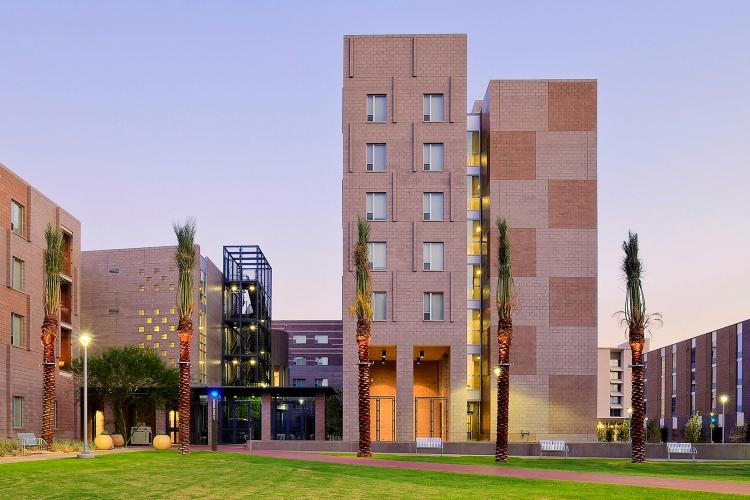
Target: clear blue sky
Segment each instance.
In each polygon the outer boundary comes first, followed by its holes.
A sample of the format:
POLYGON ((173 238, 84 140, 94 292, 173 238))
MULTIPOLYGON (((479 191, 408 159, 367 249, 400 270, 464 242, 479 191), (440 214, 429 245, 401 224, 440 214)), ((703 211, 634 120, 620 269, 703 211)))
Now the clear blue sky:
POLYGON ((649 308, 664 313, 665 323, 653 339, 657 346, 750 317, 750 235, 748 217, 750 110, 750 2, 415 2, 67 2, 1 1, 0 10, 0 160, 83 221, 83 249, 173 244, 172 222, 191 214, 199 218, 199 240, 206 254, 218 262, 222 244, 259 243, 274 267, 274 316, 278 318, 340 318, 341 246, 340 210, 341 170, 340 102, 343 33, 464 32, 468 34, 469 99, 481 98, 489 78, 597 78, 599 82, 599 317, 601 345, 620 342, 624 335, 610 315, 622 307, 623 289, 618 268, 621 242, 630 227, 641 234, 649 308))

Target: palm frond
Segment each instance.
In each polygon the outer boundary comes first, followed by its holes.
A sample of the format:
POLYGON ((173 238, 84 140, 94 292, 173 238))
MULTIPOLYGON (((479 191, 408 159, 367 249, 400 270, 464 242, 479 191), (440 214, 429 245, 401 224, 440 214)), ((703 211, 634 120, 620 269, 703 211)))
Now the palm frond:
POLYGON ((65 262, 64 249, 64 237, 62 229, 54 228, 49 223, 45 231, 46 249, 44 256, 45 282, 44 297, 44 307, 45 315, 56 315, 60 305, 60 287, 61 281, 60 276, 65 262))
POLYGON ((184 224, 174 223, 173 228, 178 241, 175 257, 178 270, 177 299, 178 312, 180 316, 188 316, 192 315, 194 303, 194 288, 193 271, 197 262, 197 257, 195 249, 195 237, 197 229, 197 221, 193 218, 188 218, 184 224))
POLYGON ((621 268, 626 285, 626 294, 624 310, 620 312, 622 324, 647 331, 652 327, 659 326, 663 323, 662 315, 658 313, 647 313, 645 298, 642 284, 643 264, 639 257, 639 245, 637 233, 629 231, 628 238, 622 245, 624 253, 621 268))
POLYGON ((350 315, 356 315, 358 319, 372 320, 372 294, 370 272, 368 258, 368 244, 370 233, 370 224, 364 219, 358 216, 357 224, 358 230, 358 238, 352 253, 353 262, 355 270, 355 297, 353 302, 349 309, 350 315))
POLYGON ((510 320, 514 304, 512 270, 511 255, 512 251, 510 242, 508 238, 508 225, 505 219, 497 218, 496 223, 498 231, 498 244, 497 261, 498 277, 496 295, 496 306, 498 314, 498 318, 502 320, 510 320))

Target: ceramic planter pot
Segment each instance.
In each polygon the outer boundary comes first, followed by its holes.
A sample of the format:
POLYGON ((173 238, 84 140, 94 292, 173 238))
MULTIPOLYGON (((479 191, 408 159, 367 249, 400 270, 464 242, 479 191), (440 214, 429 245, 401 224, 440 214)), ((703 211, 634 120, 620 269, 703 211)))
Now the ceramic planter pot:
POLYGON ((171 441, 168 435, 161 434, 155 436, 153 440, 153 445, 154 449, 159 450, 169 450, 171 447, 171 441))
POLYGON ((114 447, 122 447, 126 444, 125 443, 124 437, 120 434, 113 434, 115 435, 111 435, 114 447))
POLYGON ((114 448, 114 444, 113 441, 112 436, 105 434, 100 434, 95 438, 94 443, 95 449, 100 450, 110 450, 114 448))

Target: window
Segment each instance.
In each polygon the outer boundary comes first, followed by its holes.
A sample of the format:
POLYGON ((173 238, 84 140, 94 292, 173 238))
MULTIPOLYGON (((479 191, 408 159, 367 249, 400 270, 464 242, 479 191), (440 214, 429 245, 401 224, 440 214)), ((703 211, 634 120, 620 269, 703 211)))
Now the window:
POLYGON ((611 396, 610 399, 610 404, 621 404, 622 402, 622 397, 620 396, 611 396))
POLYGON ((158 342, 154 342, 153 345, 154 348, 157 349, 160 347, 160 343, 158 342))
POLYGON ((427 143, 423 145, 423 167, 424 171, 444 171, 444 145, 441 143, 427 143))
POLYGON ((328 335, 315 335, 315 340, 316 344, 328 344, 329 340, 328 335))
POLYGON ((12 274, 12 281, 11 285, 14 289, 22 291, 24 284, 24 262, 16 257, 13 257, 12 274))
POLYGON ((15 314, 11 314, 11 345, 19 347, 23 346, 23 317, 15 314))
POLYGON ((175 289, 175 285, 173 284, 169 284, 168 288, 170 291, 174 291, 175 289))
POLYGON ((139 285, 139 287, 138 291, 140 292, 144 292, 145 290, 145 286, 143 285, 139 285))
POLYGON ((468 131, 467 134, 467 166, 480 166, 480 133, 477 131, 468 131))
POLYGON ((481 300, 481 266, 478 264, 467 264, 467 300, 481 300))
POLYGON ((166 324, 168 322, 168 318, 166 317, 162 317, 161 319, 161 323, 166 324))
POLYGON ((425 242, 423 245, 423 270, 428 271, 443 271, 444 265, 443 266, 444 258, 444 244, 441 242, 425 242))
POLYGON ((622 384, 616 383, 611 383, 610 386, 610 391, 613 392, 622 392, 622 384))
POLYGON ((622 415, 622 409, 618 408, 610 408, 610 417, 621 417, 622 415))
POLYGON ((156 284, 155 286, 154 284, 153 290, 155 291, 159 291, 160 289, 160 285, 156 284))
POLYGON ((170 332, 174 332, 175 330, 175 325, 169 325, 168 331, 169 330, 170 332))
POLYGON ((444 98, 442 94, 425 94, 423 98, 423 118, 425 122, 440 122, 444 120, 444 98))
POLYGON ((25 230, 24 211, 24 207, 20 204, 13 200, 11 203, 11 228, 13 232, 19 235, 23 236, 25 230))
POLYGON ((161 336, 162 340, 167 340, 168 336, 168 334, 167 333, 163 333, 161 336))
POLYGON ((166 350, 162 350, 161 353, 161 355, 166 357, 167 356, 167 352, 166 350))
POLYGON ((366 167, 367 171, 378 171, 376 172, 386 171, 387 167, 387 157, 386 144, 380 144, 368 143, 366 149, 366 159, 367 162, 366 167))
POLYGON ((381 271, 386 269, 387 251, 386 243, 382 242, 370 242, 368 245, 368 261, 370 270, 381 271))
POLYGON ((169 364, 170 366, 174 366, 175 364, 175 360, 174 358, 170 358, 169 360, 169 364))
POLYGON ((154 333, 155 332, 159 332, 160 331, 160 327, 159 325, 155 325, 153 328, 154 333))
POLYGON ((293 360, 293 365, 298 366, 305 366, 306 364, 306 358, 304 357, 294 357, 293 360))
POLYGON ((467 176, 467 210, 479 211, 481 208, 481 184, 479 176, 467 176))
POLYGON ((326 378, 316 378, 315 381, 315 386, 318 387, 328 387, 328 379, 326 378))
POLYGON ((387 292, 373 292, 373 321, 387 321, 387 292))
POLYGON ((12 408, 13 428, 19 428, 23 427, 23 402, 24 398, 19 396, 13 396, 12 404, 12 408))
POLYGON ((139 348, 143 349, 145 348, 145 344, 144 342, 140 342, 138 345, 139 348))
POLYGON ((152 334, 146 334, 146 340, 150 341, 151 339, 152 341, 152 334))
POLYGON ((736 412, 743 412, 743 387, 742 385, 738 385, 736 389, 737 389, 736 396, 736 412))
POLYGON ((386 122, 386 95, 371 95, 373 94, 367 96, 367 122, 386 122))
POLYGON ((150 317, 146 318, 146 322, 147 324, 151 324, 152 323, 152 319, 153 318, 150 317))
POLYGON ((306 344, 306 336, 304 335, 294 335, 293 338, 293 343, 296 344, 306 344))
POLYGON ((156 308, 154 308, 152 312, 155 316, 160 314, 160 309, 156 308))
POLYGON ((480 255, 482 248, 482 240, 481 221, 475 220, 467 220, 467 255, 480 255))
POLYGON ((671 398, 671 417, 675 417, 677 416, 676 401, 676 396, 673 395, 671 398))
POLYGON ((316 365, 325 366, 329 365, 328 364, 328 357, 324 357, 326 356, 322 357, 316 357, 315 359, 316 365))
POLYGON ((172 315, 176 314, 175 313, 175 308, 170 308, 169 310, 169 314, 172 315))
POLYGON ((423 201, 423 217, 425 221, 443 221, 443 209, 444 193, 429 192, 424 194, 423 201))
POLYGON ((382 192, 368 192, 366 195, 366 202, 367 220, 374 221, 381 221, 385 220, 387 215, 386 204, 386 193, 382 192))
POLYGON ((618 352, 611 352, 610 355, 610 365, 609 363, 610 368, 621 368, 621 354, 618 352))
POLYGON ((424 321, 441 321, 444 319, 443 300, 443 292, 424 292, 424 321))
POLYGON ((304 378, 294 378, 293 377, 292 382, 293 387, 305 387, 306 385, 306 379, 304 378))
POLYGON ((144 316, 145 314, 145 309, 139 309, 138 311, 138 315, 140 316, 144 316))
POLYGON ((118 267, 109 267, 108 270, 109 273, 112 274, 119 274, 120 270, 118 267))
POLYGON ((615 371, 616 372, 610 371, 609 378, 611 380, 619 380, 620 378, 620 373, 615 371))

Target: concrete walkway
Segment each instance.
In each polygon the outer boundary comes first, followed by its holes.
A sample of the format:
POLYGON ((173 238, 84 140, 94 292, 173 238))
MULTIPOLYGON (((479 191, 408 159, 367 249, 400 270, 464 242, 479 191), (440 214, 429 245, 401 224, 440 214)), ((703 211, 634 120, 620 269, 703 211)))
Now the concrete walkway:
MULTIPOLYGON (((42 451, 41 453, 37 452, 29 452, 25 455, 21 455, 0 457, 0 465, 5 464, 9 464, 22 462, 37 461, 71 458, 75 458, 81 452, 56 452, 42 451)), ((91 453, 97 456, 113 454, 114 453, 122 453, 142 451, 152 449, 149 447, 124 447, 111 450, 90 450, 91 453)))
POLYGON ((221 446, 220 451, 231 451, 266 457, 354 465, 363 465, 399 469, 406 469, 439 472, 474 474, 524 479, 570 481, 671 489, 720 493, 746 495, 750 495, 750 482, 738 482, 686 479, 650 476, 623 475, 602 473, 589 473, 542 469, 511 468, 479 465, 472 465, 426 462, 417 462, 324 455, 319 453, 263 450, 259 451, 247 451, 242 448, 221 446))

